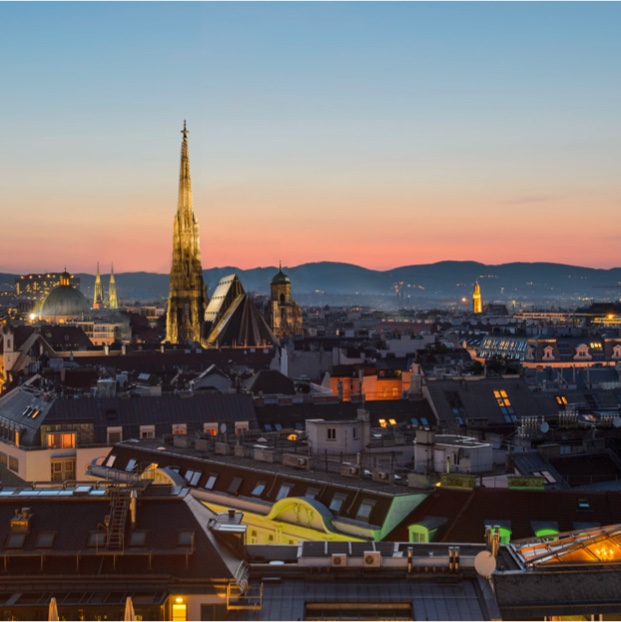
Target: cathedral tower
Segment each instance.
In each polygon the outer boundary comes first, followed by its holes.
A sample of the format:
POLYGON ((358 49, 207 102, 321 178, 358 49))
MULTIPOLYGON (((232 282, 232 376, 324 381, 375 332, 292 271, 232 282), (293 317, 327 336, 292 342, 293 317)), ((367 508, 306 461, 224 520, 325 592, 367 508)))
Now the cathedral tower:
POLYGON ((482 308, 482 302, 480 286, 476 280, 475 284, 472 298, 473 308, 473 314, 481 314, 483 309, 482 308))
POLYGON ((170 290, 167 308, 166 335, 165 342, 177 344, 191 341, 201 342, 207 296, 203 280, 200 253, 198 224, 193 209, 192 193, 188 147, 188 132, 184 121, 181 155, 178 207, 174 222, 172 262, 170 277, 170 290))
POLYGON ((118 303, 113 265, 111 265, 111 269, 109 285, 108 296, 109 297, 108 306, 111 309, 118 309, 118 303))
POLYGON ((94 291, 93 304, 92 309, 99 309, 103 308, 104 304, 104 296, 102 283, 100 274, 99 263, 97 263, 97 269, 94 287, 94 291))

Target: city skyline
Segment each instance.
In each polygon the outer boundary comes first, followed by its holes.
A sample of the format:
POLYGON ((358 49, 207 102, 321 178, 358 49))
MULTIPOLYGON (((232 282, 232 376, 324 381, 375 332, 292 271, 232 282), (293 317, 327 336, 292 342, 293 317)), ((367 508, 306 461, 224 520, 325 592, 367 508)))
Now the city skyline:
POLYGON ((180 132, 187 118, 195 209, 199 225, 203 269, 220 266, 292 266, 314 261, 341 261, 378 269, 448 260, 471 260, 494 264, 522 261, 547 261, 600 268, 621 266, 616 252, 621 233, 617 216, 621 198, 614 162, 621 161, 620 87, 618 80, 621 46, 615 29, 621 10, 618 3, 147 3, 0 3, 0 14, 6 30, 3 45, 11 61, 1 69, 8 89, 0 104, 5 126, 0 152, 0 193, 3 235, 0 272, 94 272, 97 263, 122 271, 170 272, 178 184, 180 132))

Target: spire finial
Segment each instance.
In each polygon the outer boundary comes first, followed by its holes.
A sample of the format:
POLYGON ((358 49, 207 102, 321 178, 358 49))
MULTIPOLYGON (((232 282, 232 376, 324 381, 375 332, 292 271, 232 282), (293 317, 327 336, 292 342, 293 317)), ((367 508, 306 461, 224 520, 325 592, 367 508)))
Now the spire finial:
POLYGON ((282 273, 282 260, 279 260, 279 269, 282 273))
POLYGON ((187 129, 187 124, 185 118, 184 120, 184 124, 183 129, 181 133, 183 134, 184 140, 187 139, 187 136, 189 132, 187 129))

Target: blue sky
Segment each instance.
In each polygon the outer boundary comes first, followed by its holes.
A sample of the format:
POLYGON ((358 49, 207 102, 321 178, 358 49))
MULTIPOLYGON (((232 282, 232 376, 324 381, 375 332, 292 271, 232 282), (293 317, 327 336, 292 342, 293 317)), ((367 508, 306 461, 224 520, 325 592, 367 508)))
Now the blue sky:
POLYGON ((0 145, 0 194, 2 227, 13 232, 0 251, 0 271, 57 270, 65 264, 74 271, 94 271, 95 262, 114 262, 119 271, 144 269, 164 272, 169 269, 182 121, 188 119, 196 214, 199 218, 204 266, 296 264, 326 259, 384 268, 449 259, 467 259, 495 263, 544 260, 602 267, 618 266, 621 140, 620 3, 405 3, 194 3, 57 3, 0 3, 3 140, 0 145))

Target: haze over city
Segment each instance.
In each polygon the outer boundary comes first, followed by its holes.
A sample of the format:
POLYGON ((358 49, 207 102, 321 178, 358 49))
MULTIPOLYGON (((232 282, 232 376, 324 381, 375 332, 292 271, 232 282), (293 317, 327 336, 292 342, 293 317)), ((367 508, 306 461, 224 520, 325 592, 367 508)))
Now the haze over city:
POLYGON ((185 118, 188 123, 195 212, 199 221, 203 268, 231 265, 241 268, 331 260, 380 269, 452 259, 496 264, 515 261, 546 261, 605 268, 618 266, 621 140, 618 112, 621 104, 619 19, 621 6, 615 3, 1 3, 4 90, 0 108, 5 124, 0 150, 1 272, 57 271, 94 272, 97 261, 121 271, 170 271, 171 234, 177 199, 180 133, 185 118))

